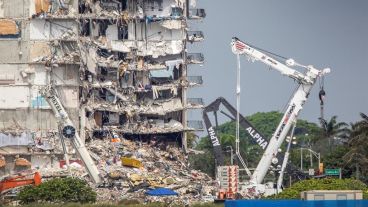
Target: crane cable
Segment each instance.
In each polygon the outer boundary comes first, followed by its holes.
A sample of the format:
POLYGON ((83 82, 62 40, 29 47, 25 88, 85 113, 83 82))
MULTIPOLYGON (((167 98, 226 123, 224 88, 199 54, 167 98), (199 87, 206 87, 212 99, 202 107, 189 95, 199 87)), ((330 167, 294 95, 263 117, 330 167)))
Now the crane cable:
POLYGON ((326 93, 324 89, 324 76, 323 76, 319 78, 319 86, 320 90, 319 92, 320 108, 320 118, 321 126, 324 127, 324 121, 325 123, 324 114, 324 101, 326 93))
POLYGON ((247 42, 246 44, 247 44, 252 47, 258 50, 268 54, 274 56, 275 59, 279 58, 283 60, 284 61, 288 59, 288 58, 285 57, 272 52, 266 50, 253 45, 247 42))

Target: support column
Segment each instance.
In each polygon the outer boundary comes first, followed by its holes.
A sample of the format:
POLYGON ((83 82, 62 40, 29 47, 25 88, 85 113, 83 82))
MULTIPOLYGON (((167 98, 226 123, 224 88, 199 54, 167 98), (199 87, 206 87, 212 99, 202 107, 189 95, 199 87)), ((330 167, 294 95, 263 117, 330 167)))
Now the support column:
POLYGON ((85 127, 86 123, 86 119, 85 106, 81 106, 79 113, 80 121, 80 136, 82 143, 85 143, 86 134, 85 127))
MULTIPOLYGON (((184 86, 182 88, 182 102, 184 110, 183 108, 182 112, 182 124, 185 130, 188 128, 187 121, 188 121, 187 114, 187 88, 188 87, 184 86)), ((184 62, 182 68, 182 79, 186 80, 187 78, 187 72, 186 55, 187 55, 185 51, 183 55, 184 62)), ((187 150, 187 133, 188 132, 184 131, 182 133, 182 146, 186 154, 187 150)))

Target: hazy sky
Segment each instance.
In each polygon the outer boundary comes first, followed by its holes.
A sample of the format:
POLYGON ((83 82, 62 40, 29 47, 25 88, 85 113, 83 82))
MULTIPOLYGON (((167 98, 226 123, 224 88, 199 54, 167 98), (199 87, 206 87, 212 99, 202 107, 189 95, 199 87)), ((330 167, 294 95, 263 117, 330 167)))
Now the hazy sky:
MULTIPOLYGON (((204 80, 204 86, 190 90, 189 97, 203 97, 206 105, 221 95, 235 105, 236 67, 236 57, 231 51, 230 46, 231 38, 235 36, 258 47, 295 60, 303 65, 313 65, 319 69, 330 67, 332 72, 325 77, 325 89, 327 94, 325 106, 325 117, 329 118, 334 115, 338 115, 338 121, 352 122, 359 119, 359 112, 368 113, 368 0, 281 0, 277 1, 267 0, 229 0, 225 1, 215 0, 197 0, 197 8, 205 8, 207 16, 202 22, 192 24, 192 30, 203 30, 206 39, 200 43, 195 43, 189 46, 189 52, 202 52, 205 57, 205 64, 201 67, 197 65, 189 67, 189 75, 202 75, 204 80)), ((267 66, 259 61, 251 63, 243 55, 241 65, 241 113, 248 115, 261 111, 283 110, 296 86, 293 80, 273 70, 269 70, 267 66)), ((319 113, 318 84, 316 84, 299 117, 314 122, 318 122, 319 113)), ((201 119, 200 111, 193 111, 188 113, 190 119, 201 119)))

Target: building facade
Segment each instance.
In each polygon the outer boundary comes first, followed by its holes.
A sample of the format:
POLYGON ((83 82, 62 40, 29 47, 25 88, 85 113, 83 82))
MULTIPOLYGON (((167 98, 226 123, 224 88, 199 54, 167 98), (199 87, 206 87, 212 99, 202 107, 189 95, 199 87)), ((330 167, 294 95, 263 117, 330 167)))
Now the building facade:
POLYGON ((0 135, 1 173, 8 174, 15 170, 55 163, 64 158, 60 141, 57 121, 50 107, 39 91, 48 84, 53 86, 82 138, 87 144, 90 139, 108 139, 120 137, 141 140, 161 140, 174 141, 187 150, 187 133, 202 129, 202 121, 188 120, 187 111, 203 107, 202 98, 189 98, 186 91, 193 87, 200 86, 203 82, 201 76, 187 76, 191 64, 201 64, 205 61, 202 53, 192 53, 187 51, 187 43, 201 41, 204 37, 202 31, 189 31, 189 23, 205 17, 205 10, 195 8, 195 1, 182 0, 12 0, 0 0, 0 7, 0 135))

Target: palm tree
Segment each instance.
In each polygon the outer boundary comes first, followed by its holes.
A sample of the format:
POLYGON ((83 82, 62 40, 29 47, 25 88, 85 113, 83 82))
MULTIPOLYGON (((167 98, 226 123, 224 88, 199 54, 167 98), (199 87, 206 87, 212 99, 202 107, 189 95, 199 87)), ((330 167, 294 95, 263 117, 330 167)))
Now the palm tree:
POLYGON ((346 139, 348 136, 350 132, 350 131, 348 128, 348 124, 347 124, 344 122, 337 122, 337 116, 333 116, 328 122, 324 119, 320 119, 322 127, 323 138, 328 139, 329 152, 331 153, 331 151, 333 143, 333 139, 339 138, 342 139, 346 139))
POLYGON ((353 165, 355 168, 356 174, 356 178, 359 179, 359 172, 362 171, 362 172, 367 171, 368 167, 368 153, 367 149, 368 145, 368 117, 365 113, 360 113, 362 120, 352 125, 351 137, 350 138, 348 143, 349 147, 349 151, 344 155, 343 159, 345 163, 349 165, 353 165))

